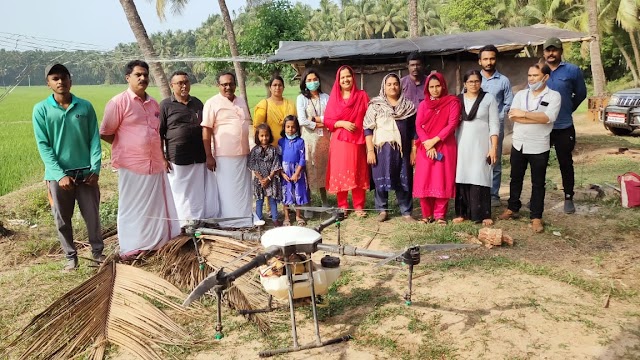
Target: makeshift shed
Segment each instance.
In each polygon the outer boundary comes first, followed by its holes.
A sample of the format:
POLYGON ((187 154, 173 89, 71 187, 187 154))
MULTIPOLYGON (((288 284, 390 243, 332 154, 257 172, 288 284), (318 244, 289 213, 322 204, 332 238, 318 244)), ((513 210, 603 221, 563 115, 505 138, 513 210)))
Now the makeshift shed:
POLYGON ((542 25, 533 26, 423 37, 408 39, 381 39, 338 41, 283 41, 274 55, 266 59, 268 63, 282 62, 292 64, 300 76, 306 67, 312 66, 319 71, 323 89, 328 92, 334 82, 337 69, 342 65, 350 65, 358 75, 358 83, 371 97, 378 94, 382 78, 386 73, 395 72, 406 76, 406 56, 412 52, 417 51, 423 55, 429 70, 437 70, 445 75, 450 91, 460 92, 462 74, 471 68, 479 68, 477 57, 478 50, 488 44, 493 44, 499 49, 498 70, 510 78, 514 90, 525 87, 527 69, 531 64, 536 62, 542 53, 541 46, 548 37, 558 37, 564 42, 590 41, 591 37, 583 33, 570 31, 542 25))

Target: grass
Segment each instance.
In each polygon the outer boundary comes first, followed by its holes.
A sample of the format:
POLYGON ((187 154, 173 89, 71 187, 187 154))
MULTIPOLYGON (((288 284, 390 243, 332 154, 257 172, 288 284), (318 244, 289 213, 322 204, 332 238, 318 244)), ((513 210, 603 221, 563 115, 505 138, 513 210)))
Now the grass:
MULTIPOLYGON (((44 86, 23 87, 18 87, 4 100, 0 102, 0 196, 12 191, 27 184, 31 184, 43 178, 44 169, 37 150, 32 129, 31 120, 33 106, 51 94, 50 90, 44 86)), ((125 84, 119 85, 91 85, 74 86, 71 91, 76 95, 90 101, 95 108, 99 121, 101 121, 106 103, 114 96, 127 88, 125 84)), ((254 85, 247 88, 249 106, 251 110, 265 95, 264 87, 260 85, 254 85)), ((217 88, 201 85, 193 85, 191 94, 204 101, 218 93, 217 88)), ((290 86, 285 89, 285 97, 294 100, 297 95, 296 87, 290 86)), ((148 93, 156 99, 161 99, 158 88, 150 87, 148 93)), ((108 148, 104 153, 109 154, 108 148)))

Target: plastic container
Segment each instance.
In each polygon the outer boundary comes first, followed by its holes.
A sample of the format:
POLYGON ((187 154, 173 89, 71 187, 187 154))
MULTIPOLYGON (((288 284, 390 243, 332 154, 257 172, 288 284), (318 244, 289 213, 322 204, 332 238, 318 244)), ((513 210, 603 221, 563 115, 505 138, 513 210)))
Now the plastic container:
MULTIPOLYGON (((322 295, 327 294, 330 285, 337 280, 341 272, 340 267, 332 268, 325 268, 315 262, 313 263, 314 269, 313 274, 315 291, 316 295, 322 295)), ((279 277, 260 277, 261 284, 268 293, 279 299, 288 299, 288 282, 287 275, 283 275, 279 277)), ((309 272, 302 273, 304 274, 293 275, 294 286, 293 287, 293 295, 294 299, 309 297, 311 296, 311 290, 309 278, 309 272)))

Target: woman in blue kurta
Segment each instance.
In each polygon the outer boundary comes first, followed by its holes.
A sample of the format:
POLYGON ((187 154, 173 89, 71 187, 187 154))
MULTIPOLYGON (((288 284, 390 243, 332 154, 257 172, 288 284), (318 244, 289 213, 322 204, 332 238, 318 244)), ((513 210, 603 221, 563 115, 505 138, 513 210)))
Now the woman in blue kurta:
POLYGON ((373 179, 375 186, 375 207, 380 211, 378 222, 387 220, 388 198, 388 191, 394 190, 403 217, 408 221, 412 221, 412 188, 413 168, 410 162, 412 143, 415 133, 415 105, 403 96, 399 78, 396 74, 390 73, 383 78, 379 96, 373 98, 369 103, 363 124, 367 150, 367 162, 371 165, 373 179))
MULTIPOLYGON (((306 164, 305 155, 305 145, 304 141, 300 136, 300 126, 296 116, 290 115, 284 119, 283 124, 282 137, 278 142, 282 157, 283 198, 284 210, 284 220, 283 225, 290 225, 288 210, 288 205, 302 205, 307 204, 309 200, 305 169, 306 164)), ((299 209, 296 209, 296 221, 298 226, 303 226, 307 224, 302 216, 299 209)))

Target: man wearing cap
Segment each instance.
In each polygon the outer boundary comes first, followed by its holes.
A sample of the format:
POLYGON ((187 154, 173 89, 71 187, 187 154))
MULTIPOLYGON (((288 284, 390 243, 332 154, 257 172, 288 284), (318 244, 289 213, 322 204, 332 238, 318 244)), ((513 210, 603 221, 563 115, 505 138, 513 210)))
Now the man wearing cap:
POLYGON ((78 268, 77 252, 73 240, 72 218, 76 201, 86 225, 93 258, 98 261, 103 261, 103 243, 101 232, 99 213, 100 192, 98 185, 101 163, 101 148, 96 113, 91 103, 74 95, 70 91, 72 82, 70 73, 64 65, 54 64, 46 67, 45 74, 47 86, 53 91, 52 95, 34 106, 32 119, 37 147, 45 166, 44 180, 46 181, 51 201, 52 212, 57 229, 59 239, 67 260, 64 270, 69 271, 78 268))
POLYGON ((175 206, 167 175, 171 165, 164 158, 159 132, 160 124, 160 114, 159 103, 145 92, 149 83, 149 66, 145 61, 135 60, 127 63, 125 79, 128 83, 128 89, 112 98, 106 105, 100 131, 101 138, 112 145, 111 165, 118 170, 118 187, 119 195, 117 223, 121 258, 127 259, 149 250, 157 250, 169 240, 180 233, 175 206))
POLYGON ((497 159, 492 170, 491 207, 496 207, 501 206, 499 192, 501 184, 502 170, 501 160, 504 135, 504 126, 505 114, 508 114, 513 97, 510 81, 506 76, 497 71, 496 66, 498 50, 494 45, 485 45, 478 53, 479 58, 478 63, 482 68, 481 72, 482 76, 482 89, 492 95, 497 100, 499 115, 499 132, 497 154, 497 159))
POLYGON ((562 99, 560 111, 550 136, 551 145, 555 147, 561 173, 564 193, 564 212, 568 214, 575 213, 575 207, 573 202, 574 188, 574 171, 572 154, 576 141, 576 136, 572 114, 586 98, 587 91, 582 72, 576 65, 562 61, 563 47, 560 39, 553 37, 546 40, 543 46, 543 53, 546 63, 552 70, 547 86, 551 89, 560 93, 562 99))
POLYGON ((202 141, 203 129, 200 125, 203 112, 203 103, 197 98, 190 95, 190 82, 188 74, 182 71, 176 71, 171 76, 170 80, 172 95, 160 102, 160 136, 163 142, 165 157, 170 164, 170 170, 168 176, 178 215, 181 225, 186 224, 187 220, 203 219, 217 216, 218 203, 215 177, 215 173, 207 170, 206 163, 206 156, 202 141))

